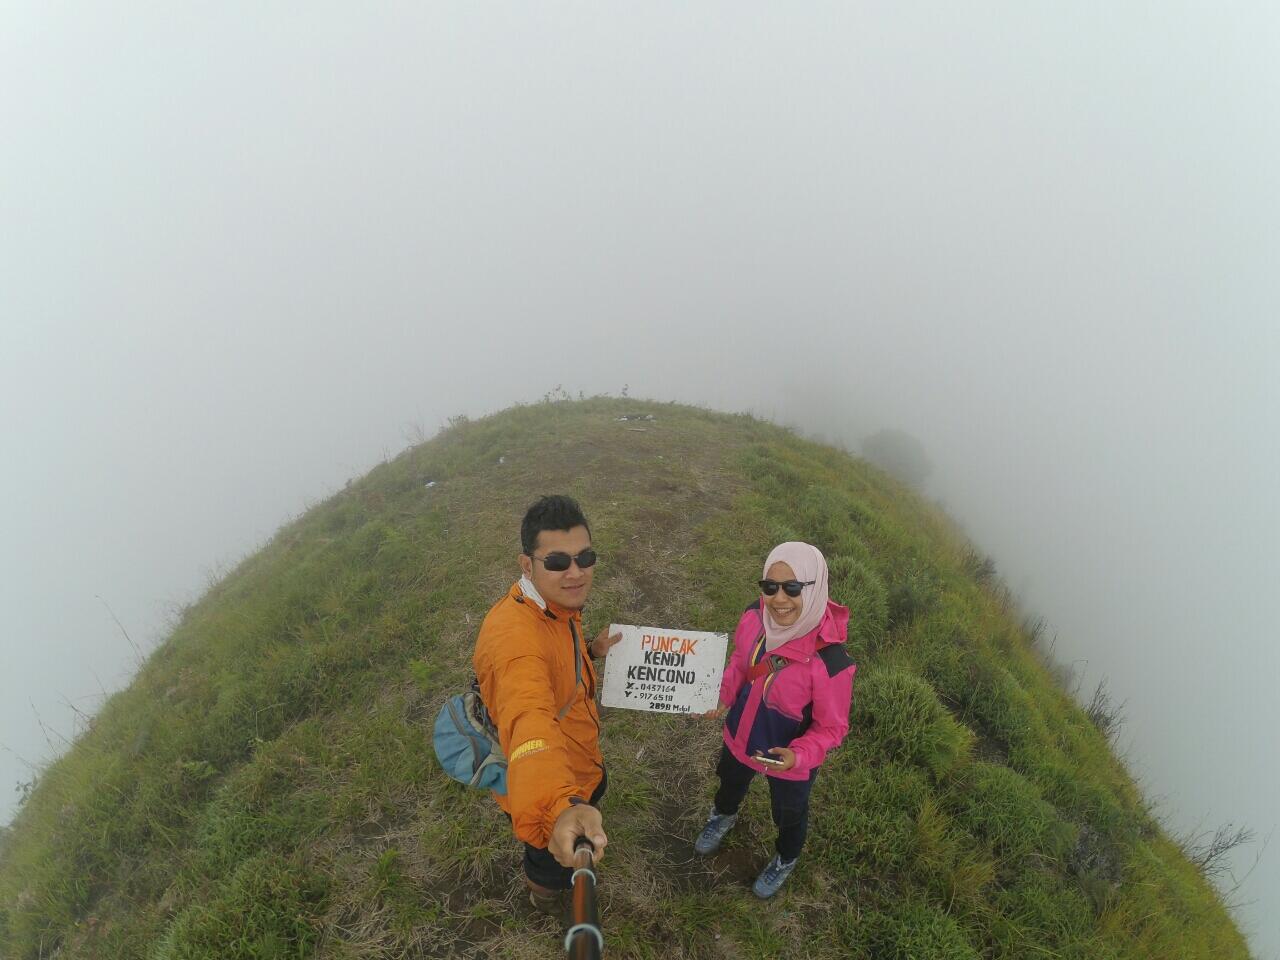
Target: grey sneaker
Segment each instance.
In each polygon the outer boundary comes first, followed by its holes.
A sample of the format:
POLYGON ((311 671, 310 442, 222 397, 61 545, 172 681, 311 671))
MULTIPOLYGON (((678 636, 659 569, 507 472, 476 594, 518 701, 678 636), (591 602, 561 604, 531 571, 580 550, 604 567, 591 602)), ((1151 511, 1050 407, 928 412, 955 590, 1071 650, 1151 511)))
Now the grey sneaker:
POLYGON ((694 848, 696 853, 700 855, 707 855, 718 849, 725 836, 737 821, 737 814, 730 815, 720 814, 713 807, 708 821, 704 828, 695 842, 694 848))
POLYGON ((797 865, 798 858, 784 863, 776 853, 758 876, 753 886, 754 895, 766 900, 776 894, 797 865))

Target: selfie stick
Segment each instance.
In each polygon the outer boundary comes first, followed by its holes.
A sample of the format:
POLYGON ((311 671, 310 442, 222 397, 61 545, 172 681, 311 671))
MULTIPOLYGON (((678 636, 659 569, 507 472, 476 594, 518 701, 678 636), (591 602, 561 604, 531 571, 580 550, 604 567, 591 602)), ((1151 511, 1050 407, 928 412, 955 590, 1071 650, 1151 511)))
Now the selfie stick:
POLYGON ((565 936, 565 948, 571 960, 599 960, 603 952, 603 935, 600 929, 596 899, 596 876, 594 870, 594 847, 590 840, 584 836, 578 838, 574 849, 575 869, 571 877, 572 889, 573 923, 565 936))

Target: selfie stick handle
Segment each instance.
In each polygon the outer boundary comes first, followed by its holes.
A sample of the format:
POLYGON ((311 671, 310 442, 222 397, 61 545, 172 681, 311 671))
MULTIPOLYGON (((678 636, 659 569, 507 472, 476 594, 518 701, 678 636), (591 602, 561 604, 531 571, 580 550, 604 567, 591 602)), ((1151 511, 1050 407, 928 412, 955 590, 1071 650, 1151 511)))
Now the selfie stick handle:
POLYGON ((571 877, 572 889, 573 923, 565 937, 565 949, 572 960, 599 960, 603 952, 603 935, 600 929, 596 897, 596 876, 594 870, 594 846, 587 837, 578 837, 574 850, 576 867, 571 877))

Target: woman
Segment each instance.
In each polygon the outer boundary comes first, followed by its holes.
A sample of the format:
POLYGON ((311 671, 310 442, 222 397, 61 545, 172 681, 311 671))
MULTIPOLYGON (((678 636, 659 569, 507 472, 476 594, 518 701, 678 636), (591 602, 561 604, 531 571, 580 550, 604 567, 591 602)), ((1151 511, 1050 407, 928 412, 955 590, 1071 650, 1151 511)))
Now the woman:
POLYGON ((772 818, 779 831, 775 855, 756 879, 753 890, 761 899, 773 896, 793 871, 806 836, 810 790, 826 754, 841 743, 847 731, 852 682, 856 667, 844 649, 849 610, 829 600, 827 563, 819 549, 805 542, 787 542, 773 548, 764 565, 760 599, 746 609, 733 636, 733 649, 723 676, 718 707, 703 716, 725 719, 722 748, 716 771, 720 784, 708 822, 694 845, 703 856, 716 850, 737 819, 737 811, 756 772, 764 773, 770 786, 772 818))

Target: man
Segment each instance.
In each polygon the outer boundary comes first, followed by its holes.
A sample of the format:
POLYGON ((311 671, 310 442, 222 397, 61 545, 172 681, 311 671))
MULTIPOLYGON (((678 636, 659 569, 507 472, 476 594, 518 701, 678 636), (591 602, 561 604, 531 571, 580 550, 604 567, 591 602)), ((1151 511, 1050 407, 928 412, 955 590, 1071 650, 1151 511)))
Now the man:
POLYGON ((562 911, 562 891, 569 888, 575 841, 584 835, 594 844, 598 861, 607 843, 597 803, 604 794, 607 780, 599 745, 599 717, 595 699, 597 678, 591 657, 603 657, 622 636, 603 631, 588 645, 583 638, 581 611, 590 592, 596 559, 587 521, 577 503, 567 496, 545 496, 528 508, 521 526, 520 580, 490 609, 479 631, 473 661, 482 699, 494 723, 508 763, 506 795, 493 795, 511 819, 515 836, 525 843, 524 872, 534 906, 553 915, 562 911))

